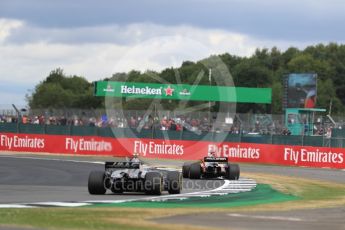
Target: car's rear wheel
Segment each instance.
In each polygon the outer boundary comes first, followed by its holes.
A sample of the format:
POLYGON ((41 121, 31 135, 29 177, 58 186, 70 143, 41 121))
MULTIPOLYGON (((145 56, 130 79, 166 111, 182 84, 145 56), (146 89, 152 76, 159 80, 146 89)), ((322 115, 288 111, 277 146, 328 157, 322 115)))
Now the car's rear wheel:
POLYGON ((192 179, 200 179, 201 175, 201 167, 199 163, 193 163, 192 165, 191 163, 189 174, 189 178, 192 179))
POLYGON ((180 172, 175 171, 172 171, 168 172, 167 176, 168 190, 169 194, 179 194, 182 188, 182 176, 180 172))
POLYGON ((101 195, 106 193, 106 189, 104 185, 104 181, 105 175, 103 171, 93 171, 89 174, 88 185, 88 190, 90 194, 97 195, 101 195))
POLYGON ((240 176, 240 168, 238 164, 228 164, 229 168, 228 166, 228 177, 226 177, 230 180, 238 180, 240 176))
POLYGON ((146 194, 157 195, 161 195, 163 188, 163 179, 161 173, 157 172, 148 172, 145 177, 145 190, 146 194))
POLYGON ((182 169, 183 178, 189 178, 189 174, 191 163, 187 162, 183 164, 182 169))

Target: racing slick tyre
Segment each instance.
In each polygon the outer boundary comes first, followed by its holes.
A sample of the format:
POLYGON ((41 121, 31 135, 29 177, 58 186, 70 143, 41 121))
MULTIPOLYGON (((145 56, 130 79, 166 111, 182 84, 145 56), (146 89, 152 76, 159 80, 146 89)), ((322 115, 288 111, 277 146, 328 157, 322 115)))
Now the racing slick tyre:
POLYGON ((145 190, 146 194, 155 195, 161 195, 163 188, 163 180, 162 175, 158 172, 148 172, 145 177, 145 190))
POLYGON ((191 163, 189 174, 189 178, 192 179, 200 179, 201 175, 201 168, 200 163, 193 163, 192 165, 191 163))
POLYGON ((238 180, 240 176, 240 168, 238 164, 229 164, 228 171, 228 179, 231 180, 238 180))
POLYGON ((167 176, 168 190, 169 194, 179 194, 181 190, 182 186, 182 176, 180 172, 175 171, 171 171, 169 172, 168 172, 167 176))
POLYGON ((183 164, 182 169, 183 178, 189 178, 189 175, 190 167, 192 163, 187 162, 183 164))
POLYGON ((106 189, 104 186, 104 181, 105 175, 103 171, 93 171, 89 174, 88 185, 88 190, 90 194, 97 195, 101 195, 106 193, 106 189))

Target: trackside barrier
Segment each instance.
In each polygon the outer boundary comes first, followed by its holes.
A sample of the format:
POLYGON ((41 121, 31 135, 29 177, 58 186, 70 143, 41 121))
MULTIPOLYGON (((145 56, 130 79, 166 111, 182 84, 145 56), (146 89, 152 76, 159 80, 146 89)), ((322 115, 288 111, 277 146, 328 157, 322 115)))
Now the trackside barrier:
POLYGON ((26 134, 0 133, 0 151, 6 151, 29 152, 40 152, 66 154, 99 155, 131 156, 133 152, 137 152, 144 158, 153 158, 183 160, 194 160, 201 159, 211 148, 216 150, 217 155, 223 157, 229 157, 230 161, 294 166, 317 167, 323 167, 345 169, 345 148, 281 145, 263 144, 236 142, 222 142, 186 140, 170 140, 146 138, 116 138, 93 136, 77 136, 34 134, 26 134))

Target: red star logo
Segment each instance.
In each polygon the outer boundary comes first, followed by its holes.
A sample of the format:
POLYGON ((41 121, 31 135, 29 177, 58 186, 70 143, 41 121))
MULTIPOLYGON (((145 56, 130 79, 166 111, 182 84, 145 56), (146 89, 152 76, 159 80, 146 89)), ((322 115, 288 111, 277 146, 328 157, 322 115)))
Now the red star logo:
POLYGON ((168 87, 164 89, 166 94, 166 96, 172 96, 174 89, 170 87, 170 84, 168 87))

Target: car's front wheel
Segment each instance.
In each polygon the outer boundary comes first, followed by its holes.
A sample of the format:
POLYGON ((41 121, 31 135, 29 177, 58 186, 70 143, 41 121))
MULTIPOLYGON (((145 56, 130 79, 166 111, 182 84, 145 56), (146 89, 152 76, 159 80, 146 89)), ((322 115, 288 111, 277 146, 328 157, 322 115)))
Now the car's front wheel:
POLYGON ((145 190, 146 194, 157 195, 161 195, 163 188, 163 178, 160 172, 148 172, 145 177, 145 190))
POLYGON ((182 188, 182 176, 180 172, 175 171, 172 171, 168 172, 167 176, 168 190, 169 194, 179 194, 182 188))
POLYGON ((231 180, 238 180, 240 176, 240 168, 238 164, 229 164, 228 167, 228 179, 231 180))
POLYGON ((189 174, 191 163, 187 162, 183 164, 182 169, 183 178, 189 178, 189 174))
POLYGON ((189 178, 192 179, 200 179, 201 175, 201 168, 200 163, 193 163, 192 165, 191 163, 189 174, 189 178))

